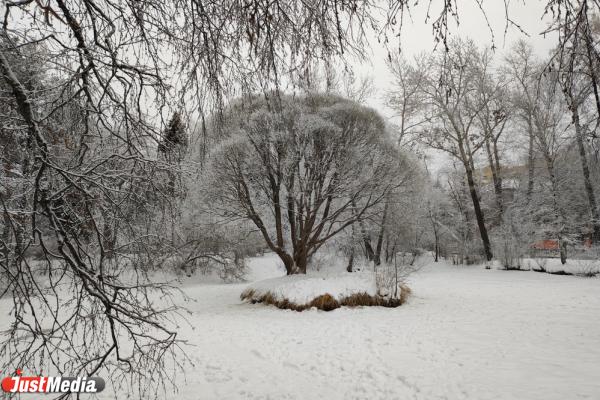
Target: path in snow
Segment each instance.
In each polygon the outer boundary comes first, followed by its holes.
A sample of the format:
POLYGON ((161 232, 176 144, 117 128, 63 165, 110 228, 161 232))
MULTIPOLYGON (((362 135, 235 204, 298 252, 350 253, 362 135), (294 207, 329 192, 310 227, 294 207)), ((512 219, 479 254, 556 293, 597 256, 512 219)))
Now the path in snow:
MULTIPOLYGON (((312 310, 301 313, 239 302, 239 294, 246 285, 194 285, 185 287, 186 292, 197 301, 187 306, 193 311, 191 322, 195 329, 182 331, 181 336, 194 344, 188 352, 196 366, 188 369, 187 382, 181 382, 177 399, 207 399, 474 399, 548 400, 600 399, 600 279, 558 276, 529 272, 484 270, 480 267, 459 267, 433 263, 409 279, 414 295, 407 305, 394 309, 377 308, 341 309, 330 312, 312 310)), ((272 256, 253 261, 255 278, 264 278, 276 274, 272 256)))

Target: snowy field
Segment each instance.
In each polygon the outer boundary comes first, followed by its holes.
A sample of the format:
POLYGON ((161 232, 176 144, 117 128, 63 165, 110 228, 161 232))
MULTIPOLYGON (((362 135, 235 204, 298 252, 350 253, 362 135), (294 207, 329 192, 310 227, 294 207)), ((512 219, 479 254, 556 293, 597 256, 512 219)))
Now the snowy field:
MULTIPOLYGON (((600 399, 600 279, 550 275, 532 272, 485 270, 481 266, 467 267, 431 263, 409 279, 414 294, 407 304, 395 309, 380 308, 340 309, 331 312, 315 311, 297 312, 241 303, 238 296, 246 285, 189 285, 184 290, 198 301, 191 305, 193 330, 182 334, 194 344, 191 356, 195 364, 179 387, 178 399, 471 399, 475 400, 498 399, 600 399)), ((261 279, 283 273, 275 267, 272 255, 252 261, 253 279, 261 279)))
MULTIPOLYGON (((187 367, 186 377, 177 376, 178 393, 169 396, 180 400, 225 399, 395 399, 549 400, 600 399, 600 279, 553 275, 524 271, 485 270, 482 266, 456 266, 431 262, 408 279, 414 295, 400 308, 343 308, 328 312, 312 310, 302 312, 286 311, 269 306, 240 302, 239 295, 249 284, 224 284, 200 282, 201 276, 190 277, 183 285, 184 290, 194 301, 185 305, 192 313, 189 317, 190 325, 181 324, 180 337, 190 342, 186 352, 195 365, 187 367)), ((279 276, 285 273, 272 254, 250 261, 250 281, 256 281, 279 276)), ((122 398, 122 393, 113 393, 109 387, 99 398, 106 399, 122 398)))

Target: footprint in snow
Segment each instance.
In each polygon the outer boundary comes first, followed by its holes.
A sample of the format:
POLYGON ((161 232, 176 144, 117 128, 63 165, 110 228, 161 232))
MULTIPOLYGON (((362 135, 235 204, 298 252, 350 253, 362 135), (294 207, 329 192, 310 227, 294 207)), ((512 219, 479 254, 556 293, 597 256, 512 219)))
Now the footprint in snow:
POLYGON ((286 361, 284 361, 283 364, 283 366, 290 368, 292 368, 298 370, 299 370, 299 367, 296 365, 286 361))
POLYGON ((252 349, 251 352, 253 354, 257 357, 262 359, 266 359, 265 358, 258 350, 254 349, 252 349))

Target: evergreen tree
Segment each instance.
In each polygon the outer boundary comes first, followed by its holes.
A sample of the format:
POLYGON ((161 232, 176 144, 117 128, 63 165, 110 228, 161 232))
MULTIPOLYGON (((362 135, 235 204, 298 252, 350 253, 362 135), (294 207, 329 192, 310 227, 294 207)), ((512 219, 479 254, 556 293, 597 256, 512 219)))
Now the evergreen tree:
POLYGON ((183 160, 188 143, 185 124, 184 124, 180 113, 175 111, 164 132, 162 140, 159 144, 158 149, 159 152, 164 154, 168 162, 179 162, 183 160))

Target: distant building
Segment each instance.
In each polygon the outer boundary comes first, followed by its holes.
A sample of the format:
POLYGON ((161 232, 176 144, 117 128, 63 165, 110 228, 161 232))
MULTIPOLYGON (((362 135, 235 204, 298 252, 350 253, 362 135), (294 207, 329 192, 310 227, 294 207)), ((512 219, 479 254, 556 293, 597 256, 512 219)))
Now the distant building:
MULTIPOLYGON (((516 189, 521 178, 527 174, 528 167, 525 165, 515 165, 513 166, 502 166, 500 170, 500 177, 502 180, 502 184, 503 188, 512 189, 516 189)), ((490 166, 486 166, 477 170, 477 174, 482 185, 493 184, 493 175, 490 166)))
MULTIPOLYGON (((535 257, 560 257, 560 250, 559 241, 556 239, 543 239, 545 240, 540 240, 533 243, 529 246, 532 254, 531 255, 535 257)), ((575 245, 575 249, 579 249, 579 251, 586 251, 590 249, 592 245, 592 242, 590 238, 584 238, 579 245, 575 245)))
MULTIPOLYGON (((527 165, 516 165, 514 166, 503 166, 500 170, 500 178, 502 182, 502 200, 506 203, 513 201, 515 193, 523 176, 527 174, 527 165)), ((491 191, 494 184, 492 171, 489 165, 476 170, 476 178, 482 188, 488 187, 491 191)))

